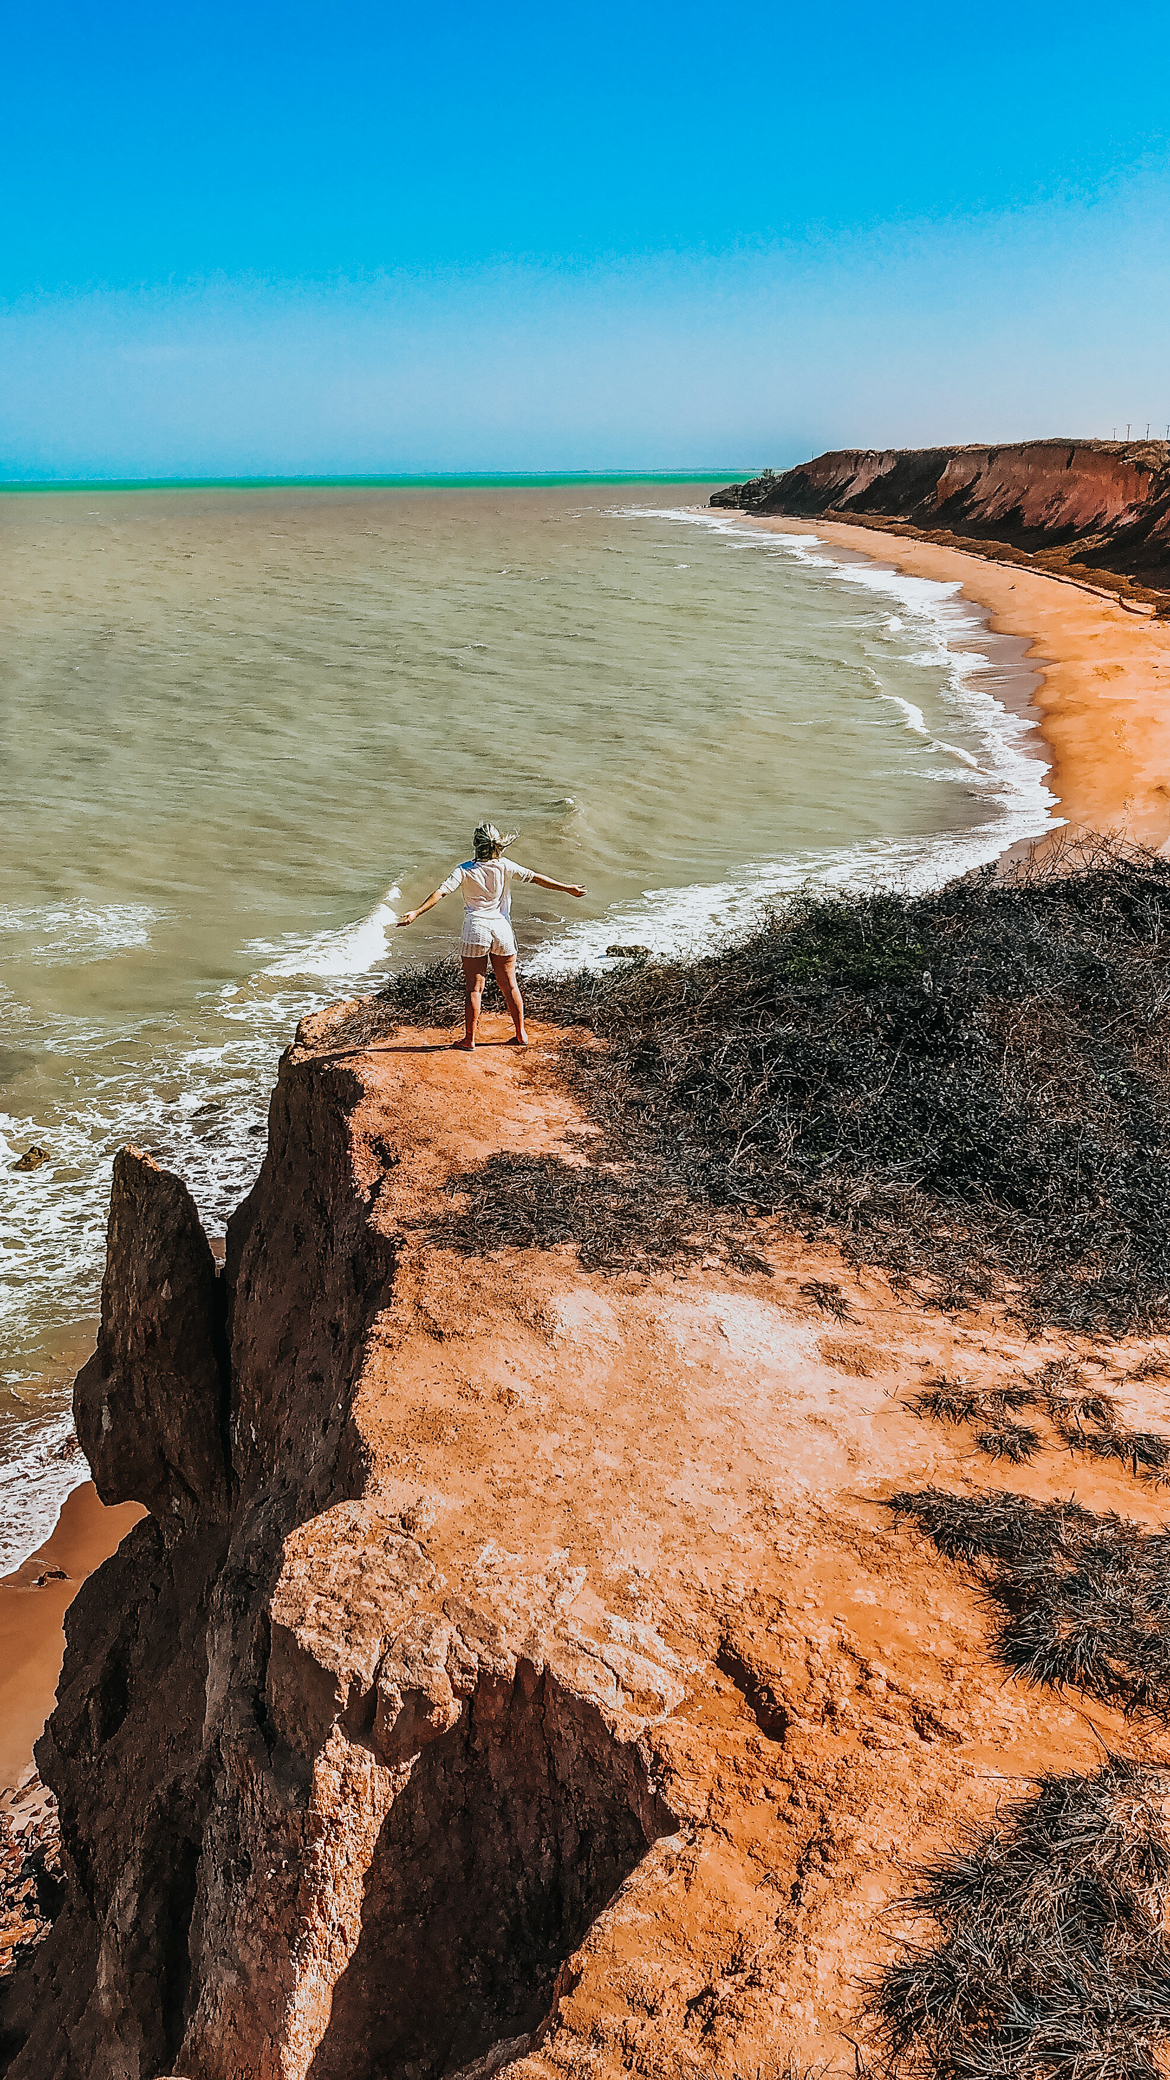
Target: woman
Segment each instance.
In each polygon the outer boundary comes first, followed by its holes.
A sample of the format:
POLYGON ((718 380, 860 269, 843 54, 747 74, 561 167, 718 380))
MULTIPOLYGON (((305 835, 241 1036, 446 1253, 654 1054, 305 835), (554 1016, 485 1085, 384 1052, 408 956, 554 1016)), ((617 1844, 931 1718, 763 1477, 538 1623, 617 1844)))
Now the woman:
POLYGON ((560 883, 501 856, 517 834, 502 835, 493 824, 481 824, 473 833, 474 858, 458 865, 416 910, 405 912, 398 920, 399 928, 408 926, 447 895, 462 889, 465 908, 461 950, 465 982, 465 1039, 452 1045, 468 1051, 473 1050, 489 958, 515 1027, 515 1045, 528 1045, 523 1002, 516 976, 516 944, 510 920, 510 880, 515 878, 580 898, 587 892, 583 886, 560 883))

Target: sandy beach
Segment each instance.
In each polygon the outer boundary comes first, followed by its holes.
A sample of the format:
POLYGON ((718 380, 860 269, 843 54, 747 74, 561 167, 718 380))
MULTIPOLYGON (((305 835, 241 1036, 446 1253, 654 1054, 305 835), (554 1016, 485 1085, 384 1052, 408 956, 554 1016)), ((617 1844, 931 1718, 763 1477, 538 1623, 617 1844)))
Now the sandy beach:
POLYGON ((15 1788, 32 1765, 32 1749, 54 1700, 64 1647, 63 1614, 84 1580, 111 1554, 144 1511, 133 1502, 107 1510, 99 1500, 93 1482, 85 1482, 67 1498, 51 1536, 17 1570, 0 1581, 0 1791, 15 1788))
POLYGON ((989 609, 991 631, 1029 639, 1028 660, 1044 677, 1033 699, 1053 762, 1049 783, 1072 834, 1113 831, 1158 848, 1170 841, 1170 624, 1124 607, 1074 583, 966 553, 847 524, 750 515, 751 526, 807 536, 813 532, 829 546, 847 549, 915 576, 960 584, 964 598, 989 609))

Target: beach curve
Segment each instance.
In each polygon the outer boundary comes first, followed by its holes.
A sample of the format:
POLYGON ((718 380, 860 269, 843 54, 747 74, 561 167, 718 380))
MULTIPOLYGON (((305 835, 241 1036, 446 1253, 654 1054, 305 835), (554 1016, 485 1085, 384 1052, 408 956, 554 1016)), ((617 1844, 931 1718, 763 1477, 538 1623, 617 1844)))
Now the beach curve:
POLYGON ((1048 785, 1059 802, 1065 838, 1111 832, 1159 851, 1170 843, 1170 628, 1151 614, 1141 614, 1074 580, 990 560, 976 552, 918 541, 862 525, 736 512, 754 528, 817 539, 907 574, 960 585, 963 597, 989 611, 991 632, 1029 639, 1028 662, 1041 677, 1033 699, 1039 727, 1052 759, 1048 785))

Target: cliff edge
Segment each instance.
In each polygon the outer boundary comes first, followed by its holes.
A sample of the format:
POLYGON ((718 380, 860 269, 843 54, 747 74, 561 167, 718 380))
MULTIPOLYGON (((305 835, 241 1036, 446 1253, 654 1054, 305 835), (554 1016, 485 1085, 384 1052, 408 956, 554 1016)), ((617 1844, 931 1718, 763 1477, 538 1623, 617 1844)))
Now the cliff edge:
POLYGON ((843 450, 715 492, 709 504, 766 514, 831 518, 872 525, 898 523, 930 538, 1030 562, 1055 573, 1066 571, 1108 589, 1146 598, 1170 591, 1170 442, 1047 439, 995 446, 938 447, 919 450, 843 450))
MULTIPOLYGON (((987 1385, 1020 1365, 1072 1364, 1075 1341, 1031 1338, 992 1309, 957 1324, 824 1249, 770 1231, 753 1266, 694 1260, 685 1273, 584 1272, 571 1245, 478 1252, 458 1217, 468 1176, 502 1153, 587 1162, 590 1129, 543 1053, 486 1045, 470 1060, 416 1029, 362 1042, 344 1005, 305 1022, 281 1065, 260 1179, 232 1221, 218 1277, 185 1188, 138 1151, 117 1160, 99 1349, 77 1383, 78 1417, 104 1497, 142 1499, 152 1510, 70 1606, 65 1672, 37 1761, 60 1806, 66 1898, 47 1937, 0 1991, 0 2070, 11 2080, 424 2080, 752 2072, 786 2058, 851 2071, 867 1981, 897 1952, 909 1869, 994 1817, 1005 1777, 1100 1768, 1101 1752, 1170 1760, 1165 1741, 1115 1708, 1003 1686, 979 1584, 888 1507, 907 1479, 971 1488, 969 1439, 921 1419, 904 1394, 941 1371, 987 1385)), ((1114 1465, 1078 1474, 1081 1500, 1156 1523, 1157 1502, 1114 1465)), ((1067 1455, 1011 1467, 1014 1485, 1042 1503, 1065 1492, 1067 1455)), ((1149 1358, 1119 1391, 1132 1421, 1148 1423, 1162 1393, 1149 1358)))

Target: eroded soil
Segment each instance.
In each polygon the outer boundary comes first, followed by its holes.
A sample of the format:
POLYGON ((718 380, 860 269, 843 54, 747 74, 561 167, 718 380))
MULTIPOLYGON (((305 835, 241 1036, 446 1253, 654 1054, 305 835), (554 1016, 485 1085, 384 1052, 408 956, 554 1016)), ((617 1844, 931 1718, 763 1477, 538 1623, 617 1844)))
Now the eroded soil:
POLYGON ((936 1425, 907 1412, 908 1397, 942 1375, 997 1389, 1068 1355, 1111 1386, 1133 1427, 1158 1429, 1170 1414, 1170 1380, 1118 1385, 1158 1343, 1108 1347, 1026 1339, 1001 1309, 953 1320, 789 1236, 767 1238, 771 1277, 706 1269, 648 1279, 582 1275, 572 1250, 502 1252, 480 1261, 433 1249, 426 1238, 446 1181, 497 1148, 580 1156, 582 1127, 550 1067, 550 1035, 528 1056, 491 1045, 470 1060, 406 1033, 360 1057, 361 1182, 381 1193, 402 1246, 393 1304, 380 1319, 354 1412, 372 1455, 370 1490, 426 1521, 426 1550, 446 1578, 489 1602, 516 1645, 542 1598, 557 1604, 555 1660, 570 1664, 619 1717, 638 1720, 678 1827, 654 1847, 563 1972, 554 2023, 526 2072, 665 2070, 671 2056, 745 2073, 786 2051, 852 2068, 863 1984, 891 1954, 905 1925, 897 1907, 915 1869, 1045 1770, 1093 1769, 1109 1750, 1170 1761, 1162 1729, 1128 1722, 1091 1700, 1022 1689, 993 1663, 977 1581, 881 1506, 892 1491, 931 1484, 965 1492, 996 1486, 1162 1523, 1160 1491, 1072 1456, 1050 1428, 1032 1465, 998 1466, 976 1448, 972 1429, 936 1425), (842 1320, 801 1289, 817 1282, 842 1294, 842 1320))
POLYGON ((498 1020, 472 1058, 412 1028, 354 1050, 341 1005, 304 1024, 280 1071, 262 1177, 229 1229, 225 1271, 212 1281, 185 1197, 140 1154, 119 1157, 101 1342, 82 1382, 106 1502, 126 1501, 147 1468, 155 1509, 71 1605, 59 1704, 37 1758, 60 1803, 68 1882, 61 1912, 0 1997, 0 2068, 14 2080, 334 2080, 446 2080, 511 2068, 532 2080, 589 2076, 845 2072, 874 2052, 864 1993, 912 1927, 903 1903, 921 1863, 955 1848, 1041 1773, 1097 1770, 1105 1753, 1170 1763, 1163 1723, 1013 1680, 995 1658, 996 1621, 974 1569, 948 1561, 887 1500, 920 1487, 1063 1498, 1159 1527, 1164 1492, 1121 1465, 1088 1458, 1040 1414, 1037 1456, 1013 1466, 978 1447, 978 1424, 931 1421, 908 1404, 942 1378, 995 1392, 1064 1359, 1107 1387, 1130 1428, 1161 1432, 1170 1420, 1169 1340, 1102 1346, 1026 1336, 1004 1306, 954 1318, 774 1226, 758 1225, 759 1270, 696 1262, 677 1274, 583 1273, 572 1245, 474 1255, 452 1246, 450 1185, 500 1150, 584 1161, 597 1143, 557 1071, 558 1048, 595 1042, 536 1028, 528 1053, 506 1047, 498 1020), (219 1395, 226 1458, 206 1417, 219 1395), (182 1396, 206 1398, 188 1425, 182 1396))

